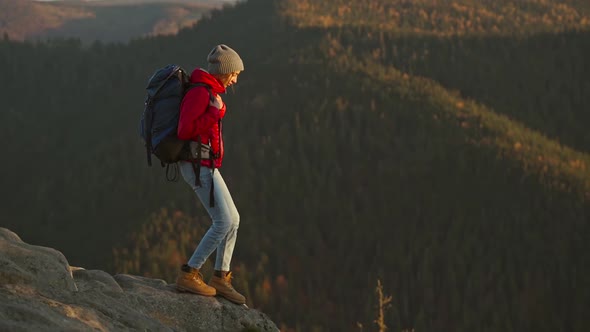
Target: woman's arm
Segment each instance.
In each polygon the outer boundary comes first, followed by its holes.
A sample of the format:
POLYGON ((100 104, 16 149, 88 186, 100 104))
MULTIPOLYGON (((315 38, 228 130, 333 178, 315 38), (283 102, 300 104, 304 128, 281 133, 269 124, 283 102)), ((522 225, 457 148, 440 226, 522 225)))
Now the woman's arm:
POLYGON ((179 139, 186 140, 193 139, 200 135, 207 134, 210 129, 220 118, 220 111, 217 107, 210 105, 210 100, 209 93, 205 87, 197 87, 190 90, 184 98, 181 105, 180 117, 179 121, 177 134, 179 139))

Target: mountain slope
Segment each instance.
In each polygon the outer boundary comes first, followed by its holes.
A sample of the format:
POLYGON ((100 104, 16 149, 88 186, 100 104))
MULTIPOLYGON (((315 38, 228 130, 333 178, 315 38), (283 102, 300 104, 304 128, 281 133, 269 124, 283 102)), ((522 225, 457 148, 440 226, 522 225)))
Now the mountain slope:
POLYGON ((584 110, 590 107, 590 80, 582 58, 590 57, 590 43, 585 32, 589 30, 589 5, 582 1, 547 1, 529 0, 516 3, 509 1, 486 2, 465 0, 438 2, 380 2, 363 3, 343 0, 310 6, 307 2, 286 1, 283 10, 283 15, 299 27, 319 27, 321 19, 328 17, 336 20, 324 26, 343 48, 352 48, 356 56, 374 59, 387 66, 392 65, 409 74, 429 77, 467 97, 492 107, 495 111, 513 118, 561 143, 583 151, 590 151, 590 138, 584 124, 590 120, 590 114, 584 110), (388 21, 384 17, 393 11, 402 11, 402 22, 388 21), (369 18, 358 13, 370 13, 369 18), (385 27, 382 22, 395 25, 385 27), (489 19, 496 23, 488 24, 489 19))
MULTIPOLYGON (((590 296, 588 268, 589 153, 561 144, 541 130, 504 115, 507 111, 474 95, 467 98, 431 73, 443 72, 444 62, 425 61, 419 76, 377 51, 403 47, 403 43, 369 48, 359 34, 379 43, 379 30, 362 29, 355 25, 327 28, 297 26, 280 14, 288 3, 253 0, 217 13, 175 36, 132 41, 128 46, 94 45, 88 52, 73 42, 32 45, 9 42, 0 43, 4 108, 0 122, 7 155, 22 156, 2 165, 6 222, 25 237, 36 238, 38 243, 54 243, 72 259, 108 266, 110 249, 116 245, 120 264, 108 268, 171 278, 176 264, 190 254, 207 217, 187 185, 165 183, 162 169, 145 167, 145 155, 136 132, 147 77, 159 66, 172 62, 191 68, 202 65, 211 46, 223 41, 241 53, 246 68, 234 93, 225 96, 229 115, 224 119, 226 156, 222 172, 240 211, 241 225, 233 269, 252 306, 261 308, 285 329, 334 331, 355 330, 359 322, 368 327, 375 318, 373 289, 378 278, 394 300, 384 319, 391 330, 444 331, 468 330, 585 331, 589 327, 583 311, 590 296), (27 128, 29 135, 19 136, 19 128, 27 128), (166 206, 171 213, 155 214, 166 206)), ((541 67, 563 58, 583 69, 588 60, 574 51, 539 58, 541 67)), ((457 37, 457 42, 427 49, 432 53, 447 46, 457 53, 482 53, 486 50, 457 37)), ((588 31, 556 34, 568 45, 588 37, 588 31)), ((499 79, 480 82, 483 90, 494 90, 499 79)), ((554 39, 540 39, 539 50, 551 49, 554 39)), ((535 96, 528 95, 510 105, 516 110, 535 96)), ((560 108, 569 102, 568 92, 557 93, 560 108)), ((522 36, 494 44, 511 48, 522 36)), ((573 87, 585 84, 584 75, 571 77, 573 87)), ((423 41, 420 34, 406 36, 413 44, 423 41)), ((490 70, 504 70, 500 58, 490 70)), ((571 106, 572 115, 585 111, 571 106)), ((516 55, 526 58, 524 46, 516 55)), ((519 79, 532 83, 534 75, 519 79)))

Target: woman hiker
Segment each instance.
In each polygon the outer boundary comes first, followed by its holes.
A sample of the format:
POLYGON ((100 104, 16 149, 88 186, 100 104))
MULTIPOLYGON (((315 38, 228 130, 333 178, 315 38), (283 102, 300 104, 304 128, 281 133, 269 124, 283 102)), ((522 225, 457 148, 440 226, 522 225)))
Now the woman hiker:
POLYGON ((212 219, 212 224, 198 245, 187 263, 183 265, 176 281, 176 289, 207 296, 219 295, 237 304, 245 304, 245 297, 234 289, 231 283, 230 263, 236 240, 239 223, 239 214, 221 174, 217 168, 221 167, 224 154, 221 120, 226 115, 226 107, 219 94, 226 92, 226 88, 236 83, 238 76, 244 69, 243 62, 237 53, 228 46, 221 44, 214 47, 207 57, 208 70, 197 68, 191 73, 190 84, 198 84, 189 90, 182 101, 177 136, 183 140, 199 141, 210 146, 209 157, 204 154, 199 166, 187 161, 179 161, 179 167, 183 178, 192 188, 212 219), (207 259, 216 249, 216 257, 213 276, 208 284, 204 282, 200 269, 207 259))

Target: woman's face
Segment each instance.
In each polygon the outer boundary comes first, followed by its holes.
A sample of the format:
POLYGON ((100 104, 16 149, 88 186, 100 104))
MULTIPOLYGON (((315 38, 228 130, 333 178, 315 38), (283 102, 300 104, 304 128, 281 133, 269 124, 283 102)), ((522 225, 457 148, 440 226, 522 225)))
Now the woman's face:
POLYGON ((221 74, 218 78, 225 88, 237 83, 238 77, 240 73, 241 72, 233 72, 233 73, 222 75, 221 74))

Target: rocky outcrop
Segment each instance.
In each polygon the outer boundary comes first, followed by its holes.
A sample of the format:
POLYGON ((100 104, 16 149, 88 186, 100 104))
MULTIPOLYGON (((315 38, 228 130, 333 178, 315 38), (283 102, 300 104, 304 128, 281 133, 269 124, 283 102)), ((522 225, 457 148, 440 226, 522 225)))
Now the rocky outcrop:
POLYGON ((234 304, 218 297, 206 297, 185 293, 178 293, 173 286, 161 280, 122 274, 113 276, 103 271, 70 267, 65 257, 57 250, 24 243, 15 233, 0 227, 0 331, 125 331, 129 330, 160 331, 278 331, 276 325, 264 314, 256 310, 234 304))

